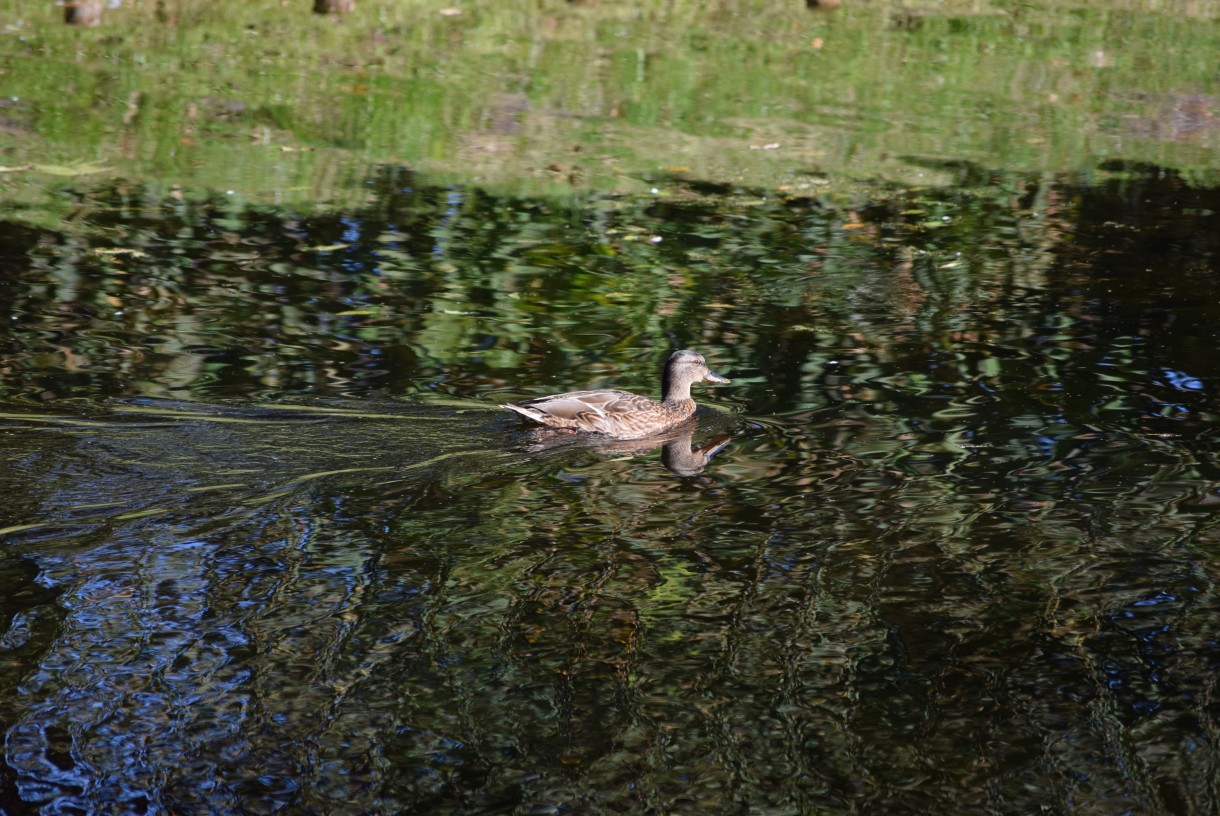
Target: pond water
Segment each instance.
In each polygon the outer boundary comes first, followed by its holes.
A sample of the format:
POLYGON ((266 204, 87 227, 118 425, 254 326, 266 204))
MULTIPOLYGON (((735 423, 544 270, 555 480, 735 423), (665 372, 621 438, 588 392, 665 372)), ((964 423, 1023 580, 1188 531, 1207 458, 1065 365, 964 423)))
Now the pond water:
POLYGON ((1217 807, 1220 655, 1220 465, 1217 461, 1220 192, 1157 168, 1113 165, 1086 176, 994 176, 969 168, 945 189, 880 191, 852 206, 665 179, 655 194, 522 199, 466 187, 434 186, 397 167, 370 176, 368 205, 320 215, 122 183, 73 188, 85 215, 56 229, 0 219, 0 441, 0 713, 3 813, 1208 813, 1217 807), (655 395, 660 364, 674 348, 697 348, 732 385, 700 390, 698 421, 665 437, 630 443, 555 441, 521 430, 502 401, 610 383, 655 395))

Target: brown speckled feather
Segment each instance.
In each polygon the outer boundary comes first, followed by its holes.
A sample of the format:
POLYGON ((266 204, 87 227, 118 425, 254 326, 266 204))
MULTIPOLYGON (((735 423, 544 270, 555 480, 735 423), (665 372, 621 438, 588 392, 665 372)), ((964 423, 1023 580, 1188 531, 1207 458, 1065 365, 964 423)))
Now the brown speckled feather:
POLYGON ((695 381, 724 382, 728 380, 710 372, 703 358, 694 351, 678 351, 667 360, 663 381, 663 399, 659 402, 625 391, 614 389, 587 390, 548 396, 502 406, 519 414, 526 423, 557 430, 601 434, 623 439, 639 438, 659 432, 693 416, 696 404, 690 397, 690 385, 695 381))

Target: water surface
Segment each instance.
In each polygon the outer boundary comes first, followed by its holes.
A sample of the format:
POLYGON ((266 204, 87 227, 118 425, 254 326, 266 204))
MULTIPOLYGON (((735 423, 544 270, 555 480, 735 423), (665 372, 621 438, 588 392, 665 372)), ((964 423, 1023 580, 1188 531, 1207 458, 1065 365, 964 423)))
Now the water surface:
POLYGON ((565 205, 429 184, 402 169, 370 177, 374 203, 331 216, 234 205, 224 195, 181 199, 135 185, 88 187, 89 220, 55 230, 0 223, 3 256, 0 565, 0 714, 5 812, 583 813, 1214 812, 1217 757, 1217 376, 1219 194, 1164 170, 1114 167, 1087 178, 1032 178, 878 194, 850 211, 807 199, 704 192, 676 181, 662 196, 590 196, 565 205), (703 391, 696 424, 645 443, 547 444, 496 407, 503 400, 607 383, 655 394, 660 361, 679 347, 697 348, 735 385, 703 391))

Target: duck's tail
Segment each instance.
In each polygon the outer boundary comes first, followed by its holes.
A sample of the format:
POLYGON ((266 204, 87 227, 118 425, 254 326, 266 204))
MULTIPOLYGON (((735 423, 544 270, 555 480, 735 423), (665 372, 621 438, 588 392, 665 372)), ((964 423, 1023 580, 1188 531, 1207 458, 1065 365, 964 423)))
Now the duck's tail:
POLYGON ((534 408, 519 405, 511 403, 505 403, 500 407, 513 411, 522 417, 528 423, 545 426, 549 424, 548 420, 553 421, 553 417, 545 413, 534 408))

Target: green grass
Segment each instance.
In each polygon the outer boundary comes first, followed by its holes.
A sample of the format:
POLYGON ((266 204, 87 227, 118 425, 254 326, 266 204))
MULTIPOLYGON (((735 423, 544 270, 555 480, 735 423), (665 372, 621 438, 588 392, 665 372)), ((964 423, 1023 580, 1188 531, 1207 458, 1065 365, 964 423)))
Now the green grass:
MULTIPOLYGON (((1220 148, 1220 123, 1215 118, 1220 2, 1063 3, 951 2, 904 5, 858 0, 833 13, 811 13, 800 2, 510 2, 463 5, 454 16, 443 2, 361 2, 356 12, 338 20, 312 15, 307 4, 127 1, 91 31, 65 26, 54 6, 1 0, 0 85, 13 101, 0 111, 0 165, 106 162, 120 176, 201 189, 235 189, 253 201, 348 201, 373 165, 403 163, 446 181, 551 193, 567 188, 644 192, 669 171, 753 188, 827 192, 867 179, 908 185, 945 183, 952 175, 930 171, 926 160, 965 161, 999 172, 1089 172, 1108 159, 1162 164, 1189 173, 1214 173, 1220 148)), ((0 196, 36 198, 47 180, 33 172, 0 175, 0 196)))

